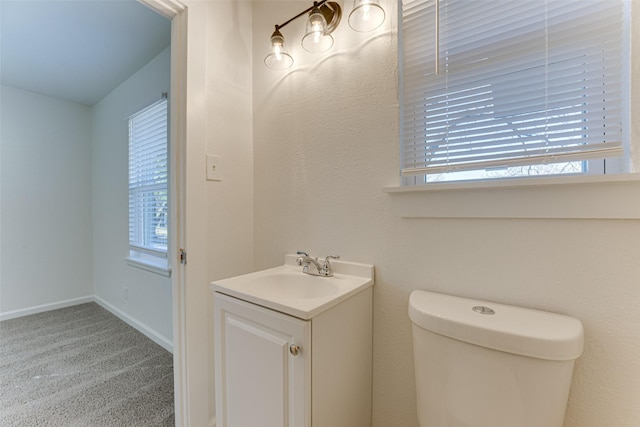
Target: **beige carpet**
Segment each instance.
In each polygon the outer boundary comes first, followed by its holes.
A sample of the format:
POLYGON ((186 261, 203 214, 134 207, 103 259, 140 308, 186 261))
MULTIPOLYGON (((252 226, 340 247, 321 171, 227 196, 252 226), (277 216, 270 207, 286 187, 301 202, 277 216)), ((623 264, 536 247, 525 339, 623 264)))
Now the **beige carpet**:
POLYGON ((137 331, 94 303, 90 303, 0 322, 0 426, 141 426, 174 426, 172 355, 137 331))

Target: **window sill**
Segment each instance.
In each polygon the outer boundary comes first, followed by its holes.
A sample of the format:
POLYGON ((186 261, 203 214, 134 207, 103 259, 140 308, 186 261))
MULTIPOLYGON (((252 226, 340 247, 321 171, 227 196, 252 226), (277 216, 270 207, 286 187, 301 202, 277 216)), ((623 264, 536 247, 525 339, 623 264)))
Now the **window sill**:
POLYGON ((504 180, 456 182, 385 188, 384 191, 390 195, 393 209, 399 216, 409 218, 543 218, 576 219, 640 219, 640 174, 621 174, 614 175, 520 178, 504 180))
POLYGON ((139 253, 132 252, 130 256, 124 258, 129 266, 137 268, 157 274, 167 277, 171 277, 171 269, 168 265, 168 260, 165 258, 161 258, 139 253))

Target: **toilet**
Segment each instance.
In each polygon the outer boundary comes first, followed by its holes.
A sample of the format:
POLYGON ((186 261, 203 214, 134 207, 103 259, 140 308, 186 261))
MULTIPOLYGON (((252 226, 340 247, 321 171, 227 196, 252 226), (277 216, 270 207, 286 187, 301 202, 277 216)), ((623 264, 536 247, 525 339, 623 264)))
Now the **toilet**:
POLYGON ((409 315, 412 325, 418 421, 421 427, 562 427, 564 419, 575 359, 581 355, 583 348, 583 328, 580 321, 572 317, 540 311, 417 290, 412 292, 409 302, 409 315))

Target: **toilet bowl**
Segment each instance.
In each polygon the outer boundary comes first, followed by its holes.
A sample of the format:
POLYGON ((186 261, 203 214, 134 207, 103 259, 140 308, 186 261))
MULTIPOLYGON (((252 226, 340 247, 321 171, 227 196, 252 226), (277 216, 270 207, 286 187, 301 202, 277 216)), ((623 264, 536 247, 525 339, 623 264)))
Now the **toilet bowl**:
POLYGON ((418 421, 421 427, 562 427, 564 419, 575 359, 579 357, 583 349, 583 328, 580 320, 562 315, 423 291, 413 291, 409 301, 409 316, 412 322, 418 421))

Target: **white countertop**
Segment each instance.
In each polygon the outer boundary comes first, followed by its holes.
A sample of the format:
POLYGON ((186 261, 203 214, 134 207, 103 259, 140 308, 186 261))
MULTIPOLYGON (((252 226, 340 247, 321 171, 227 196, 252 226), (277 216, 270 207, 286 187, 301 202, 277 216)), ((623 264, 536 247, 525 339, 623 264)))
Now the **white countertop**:
POLYGON ((337 260, 331 262, 334 273, 334 277, 326 277, 314 276, 302 273, 302 267, 296 265, 297 255, 285 255, 285 265, 269 269, 212 282, 210 287, 213 291, 222 293, 246 301, 306 320, 310 319, 374 284, 374 269, 373 265, 348 262, 337 260))

